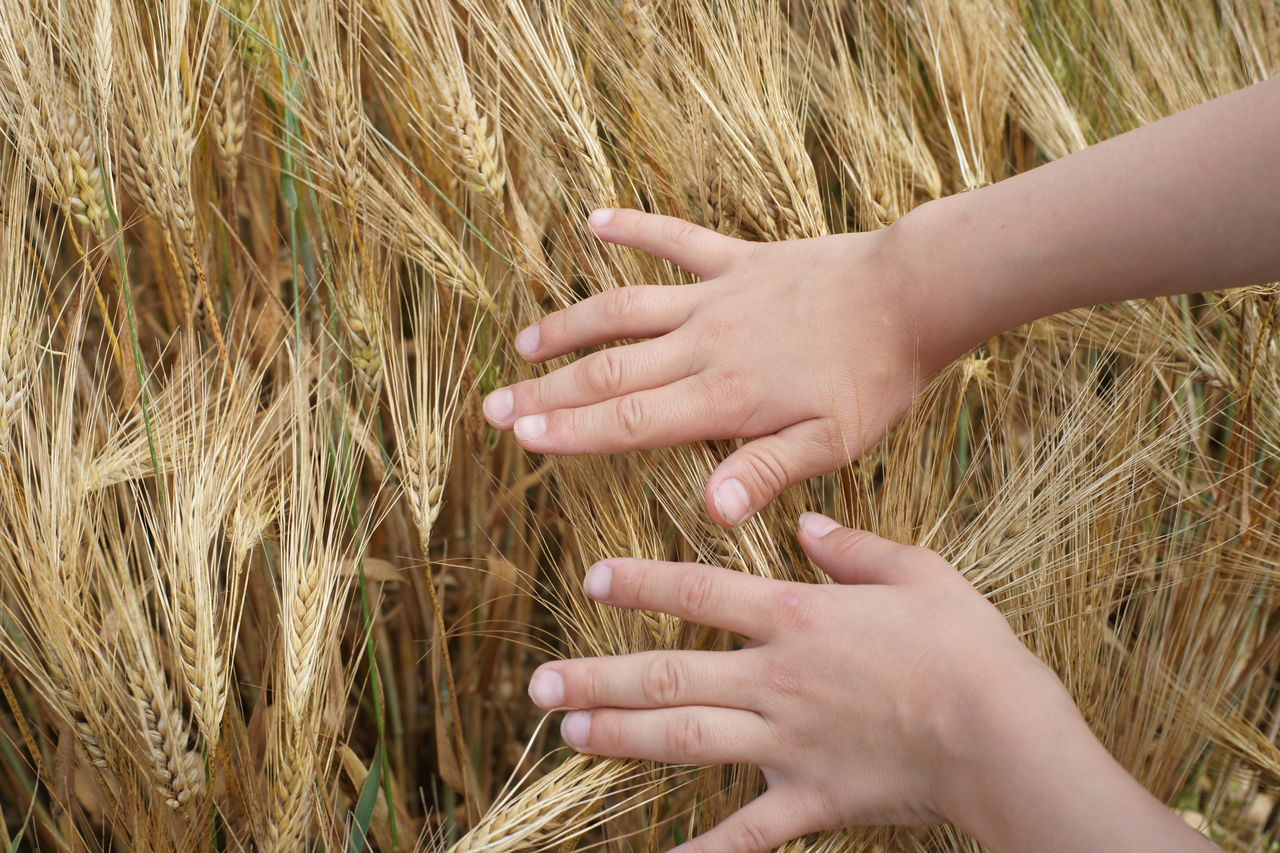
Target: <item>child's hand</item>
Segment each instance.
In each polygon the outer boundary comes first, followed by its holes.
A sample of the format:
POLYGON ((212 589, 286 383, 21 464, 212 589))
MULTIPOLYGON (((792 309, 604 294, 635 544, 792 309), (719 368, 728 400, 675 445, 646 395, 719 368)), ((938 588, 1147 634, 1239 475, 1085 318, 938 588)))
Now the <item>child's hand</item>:
POLYGON ((563 719, 562 734, 581 752, 682 764, 750 763, 762 767, 769 791, 687 845, 689 853, 764 851, 811 831, 866 824, 914 825, 945 820, 960 825, 993 851, 1214 850, 1135 783, 1094 738, 1055 675, 1021 644, 999 612, 938 554, 841 527, 824 516, 805 514, 799 535, 805 550, 839 584, 813 585, 774 581, 711 566, 610 559, 592 568, 584 579, 587 594, 608 605, 664 612, 745 635, 752 641, 741 650, 656 652, 546 663, 529 683, 531 698, 543 709, 577 709, 563 719))
POLYGON ((950 817, 957 784, 971 776, 975 755, 992 742, 988 709, 1001 698, 1075 717, 1074 707, 1054 677, 1016 638, 1003 617, 937 554, 840 527, 826 517, 810 514, 804 517, 800 540, 809 554, 840 585, 812 585, 774 581, 715 567, 613 558, 590 569, 584 587, 593 598, 611 605, 664 612, 745 635, 754 643, 731 652, 674 651, 556 662, 542 666, 531 679, 530 695, 541 708, 583 708, 566 716, 561 730, 569 743, 582 752, 692 764, 751 763, 763 767, 769 792, 690 844, 689 850, 763 851, 810 831, 860 824, 924 824, 950 817))
POLYGON ((707 483, 706 503, 714 519, 729 526, 741 522, 791 484, 840 468, 873 444, 904 414, 917 383, 943 362, 927 358, 919 368, 915 342, 916 316, 890 249, 892 230, 773 243, 746 243, 677 219, 628 210, 594 212, 589 222, 601 238, 668 258, 703 280, 688 286, 631 286, 609 291, 547 316, 517 336, 516 350, 534 362, 625 338, 652 339, 595 353, 544 376, 492 392, 483 407, 493 426, 514 430, 519 443, 531 452, 565 454, 609 453, 674 445, 704 439, 755 438, 723 462, 707 483))
POLYGON ((792 483, 838 468, 876 442, 902 415, 915 388, 940 366, 991 335, 1065 309, 1129 299, 1272 282, 1280 275, 1280 242, 1274 238, 1280 217, 1280 171, 1272 168, 1280 119, 1279 76, 989 186, 929 202, 880 231, 774 243, 745 243, 677 220, 629 210, 596 211, 591 223, 601 238, 671 259, 704 281, 686 287, 622 287, 550 315, 517 337, 517 350, 535 362, 624 338, 655 339, 597 353, 539 379, 495 391, 485 402, 486 416, 498 428, 516 427, 517 439, 530 451, 561 454, 615 452, 714 438, 758 438, 724 461, 707 483, 707 505, 716 521, 736 524, 792 483))

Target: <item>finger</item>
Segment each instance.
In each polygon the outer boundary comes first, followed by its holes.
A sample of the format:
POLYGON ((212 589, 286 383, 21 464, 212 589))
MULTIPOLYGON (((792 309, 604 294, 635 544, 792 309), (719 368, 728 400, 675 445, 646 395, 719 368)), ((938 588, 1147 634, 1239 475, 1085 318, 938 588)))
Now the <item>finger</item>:
POLYGON ((563 720, 561 729, 565 742, 580 752, 604 756, 640 759, 676 764, 715 765, 733 763, 760 763, 768 753, 772 740, 771 732, 763 717, 751 711, 716 707, 686 706, 687 707, 643 710, 601 709, 571 711, 563 720))
POLYGON ((744 521, 791 485, 836 469, 841 463, 833 456, 826 424, 817 418, 789 426, 772 435, 757 439, 739 448, 722 462, 708 480, 704 500, 713 520, 724 526, 734 526, 744 521))
POLYGON ((736 250, 742 250, 748 245, 744 242, 674 217, 651 214, 631 209, 602 209, 593 212, 587 220, 595 232, 603 240, 637 249, 673 262, 687 271, 703 279, 713 277, 724 271, 736 250))
POLYGON ((659 388, 639 391, 594 404, 529 415, 514 420, 513 427, 519 445, 532 452, 573 455, 623 452, 671 446, 703 439, 728 437, 717 425, 724 422, 725 413, 713 402, 716 398, 700 375, 693 375, 659 388))
POLYGON ((667 613, 697 624, 719 628, 757 639, 769 639, 780 626, 780 614, 795 608, 790 602, 801 585, 782 582, 710 565, 620 558, 613 558, 593 565, 584 578, 584 590, 595 600, 618 607, 667 613))
POLYGON ((610 707, 619 708, 653 708, 698 705, 746 708, 759 683, 749 664, 754 657, 737 651, 651 651, 626 655, 568 660, 545 664, 536 671, 530 681, 529 693, 535 704, 545 709, 610 707))
POLYGON ((541 377, 524 381, 492 392, 484 401, 484 411, 490 422, 500 428, 509 428, 517 417, 561 409, 578 407, 669 384, 689 376, 695 368, 693 350, 671 336, 596 352, 541 377))
POLYGON ((831 518, 815 513, 804 513, 800 520, 800 542, 815 564, 835 580, 845 584, 887 584, 902 580, 905 572, 910 572, 910 547, 880 537, 868 531, 845 528, 831 518))
POLYGON ((609 290, 586 298, 568 307, 552 313, 520 332, 515 341, 516 350, 525 358, 535 362, 589 347, 626 338, 650 338, 666 334, 681 325, 691 314, 696 301, 696 286, 636 285, 609 290))
POLYGON ((680 853, 764 853, 806 833, 810 828, 804 826, 800 818, 807 810, 782 791, 769 790, 705 832, 674 849, 680 853))

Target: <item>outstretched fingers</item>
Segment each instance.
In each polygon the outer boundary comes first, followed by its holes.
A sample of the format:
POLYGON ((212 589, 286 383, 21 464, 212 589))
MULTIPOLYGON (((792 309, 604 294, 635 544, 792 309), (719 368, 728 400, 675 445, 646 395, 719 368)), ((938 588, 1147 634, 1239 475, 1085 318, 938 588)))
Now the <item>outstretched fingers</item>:
POLYGON ((759 678, 750 665, 755 655, 738 651, 650 651, 618 656, 574 659, 545 664, 536 671, 530 681, 529 692, 535 704, 545 709, 610 707, 639 709, 696 705, 749 708, 747 704, 757 692, 759 678))
POLYGON ((573 711, 565 716, 560 729, 565 741, 576 750, 595 755, 656 761, 673 764, 713 765, 735 763, 760 763, 771 756, 772 731, 762 716, 750 711, 717 707, 688 706, 650 710, 598 709, 573 711))
POLYGON ((625 338, 651 338, 663 335, 679 327, 690 316, 697 301, 696 286, 633 285, 610 290, 591 296, 563 309, 550 313, 518 334, 515 341, 516 350, 527 360, 538 362, 560 355, 625 338))
POLYGON ((674 217, 652 214, 632 209, 599 209, 590 214, 588 221, 595 233, 603 240, 637 249, 671 261, 692 274, 704 279, 719 275, 724 271, 737 251, 744 251, 750 244, 674 217))
POLYGON ((511 425, 520 446, 532 452, 568 455, 614 453, 673 446, 703 439, 725 437, 725 413, 717 403, 718 395, 702 374, 695 374, 661 387, 633 392, 588 405, 536 413, 516 418, 511 425))
POLYGON ((494 391, 484 400, 484 412, 491 424, 501 429, 509 429, 517 417, 588 405, 639 391, 661 387, 689 376, 695 368, 690 349, 669 338, 604 349, 586 356, 549 374, 494 391))
POLYGON ((584 580, 584 590, 595 600, 617 607, 666 613, 702 625, 719 628, 766 641, 778 631, 796 585, 709 565, 693 563, 675 563, 635 559, 612 558, 592 566, 584 580))

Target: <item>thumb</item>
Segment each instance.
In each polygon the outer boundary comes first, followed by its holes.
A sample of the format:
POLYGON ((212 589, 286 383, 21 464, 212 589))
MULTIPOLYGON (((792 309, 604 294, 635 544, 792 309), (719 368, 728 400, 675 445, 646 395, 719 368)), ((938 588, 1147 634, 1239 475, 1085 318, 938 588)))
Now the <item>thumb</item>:
POLYGON ((912 548, 880 537, 868 531, 842 527, 835 520, 817 513, 807 512, 800 516, 800 544, 817 566, 838 582, 844 584, 886 584, 901 580, 912 548))
POLYGON ((711 278, 723 272, 733 255, 734 248, 743 245, 741 241, 677 218, 630 209, 598 209, 589 216, 588 222, 597 235, 603 240, 637 249, 673 262, 700 278, 711 278))
POLYGON ((786 428, 772 435, 757 439, 742 446, 724 460, 709 478, 704 497, 709 512, 714 520, 725 526, 737 525, 762 508, 786 488, 805 479, 827 473, 837 467, 826 441, 828 432, 819 420, 809 420, 786 428))
POLYGON ((768 853, 788 841, 805 833, 806 828, 798 824, 797 816, 808 809, 796 808, 780 790, 769 790, 744 806, 707 831, 674 849, 680 853, 723 853, 728 850, 737 853, 768 853))

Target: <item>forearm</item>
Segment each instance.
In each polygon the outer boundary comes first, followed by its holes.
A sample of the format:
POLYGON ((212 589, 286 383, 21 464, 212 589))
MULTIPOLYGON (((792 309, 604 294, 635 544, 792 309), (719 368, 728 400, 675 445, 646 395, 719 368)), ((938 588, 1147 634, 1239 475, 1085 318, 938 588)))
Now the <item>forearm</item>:
MULTIPOLYGON (((1098 742, 1058 684, 1048 691, 1026 683, 1007 697, 992 696, 982 735, 967 742, 971 751, 949 794, 948 817, 980 841, 991 853, 1139 853, 1158 850, 1167 853, 1206 853, 1219 849, 1144 790, 1098 742)), ((1028 683, 1052 675, 1047 671, 1023 680, 1028 683)))
POLYGON ((943 326, 921 331, 950 351, 941 354, 944 361, 998 332, 1062 310, 1113 301, 1242 286, 1280 279, 1280 81, 1277 77, 1114 138, 991 186, 925 204, 893 226, 895 250, 914 281, 921 313, 943 318, 943 326))

